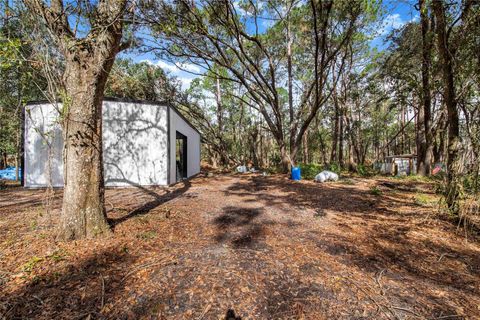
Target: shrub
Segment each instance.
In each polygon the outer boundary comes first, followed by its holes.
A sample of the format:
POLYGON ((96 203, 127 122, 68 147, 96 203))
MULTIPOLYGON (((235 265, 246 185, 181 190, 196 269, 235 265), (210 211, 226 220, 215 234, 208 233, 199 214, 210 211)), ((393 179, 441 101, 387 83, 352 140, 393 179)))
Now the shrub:
POLYGON ((383 193, 382 192, 377 186, 374 186, 370 188, 370 192, 372 195, 379 196, 383 193))
POLYGON ((299 166, 301 170, 301 173, 302 179, 313 180, 317 174, 324 170, 323 166, 319 164, 300 164, 299 166))
POLYGON ((414 201, 415 205, 422 206, 426 206, 430 207, 433 206, 434 200, 433 200, 427 195, 421 193, 417 193, 414 197, 414 201))
POLYGON ((336 162, 333 162, 325 166, 325 169, 336 173, 339 174, 341 172, 341 168, 340 164, 336 162))
POLYGON ((32 258, 23 265, 22 269, 24 272, 31 273, 37 264, 44 260, 42 258, 35 256, 33 256, 32 258))
POLYGON ((370 175, 370 172, 369 172, 367 167, 365 165, 361 164, 360 163, 357 167, 357 173, 361 176, 365 176, 370 175))
POLYGON ((465 174, 463 178, 463 187, 466 193, 473 194, 478 192, 479 191, 480 181, 480 177, 474 174, 465 174))

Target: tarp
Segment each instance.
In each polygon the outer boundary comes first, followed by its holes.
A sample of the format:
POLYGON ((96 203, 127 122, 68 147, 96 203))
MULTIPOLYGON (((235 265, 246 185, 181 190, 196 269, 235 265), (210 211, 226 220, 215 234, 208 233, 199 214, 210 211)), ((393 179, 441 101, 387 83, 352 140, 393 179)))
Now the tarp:
MULTIPOLYGON (((11 180, 15 180, 16 178, 16 168, 14 167, 7 167, 6 169, 0 170, 0 179, 11 180)), ((21 169, 19 169, 19 176, 21 176, 21 169)))

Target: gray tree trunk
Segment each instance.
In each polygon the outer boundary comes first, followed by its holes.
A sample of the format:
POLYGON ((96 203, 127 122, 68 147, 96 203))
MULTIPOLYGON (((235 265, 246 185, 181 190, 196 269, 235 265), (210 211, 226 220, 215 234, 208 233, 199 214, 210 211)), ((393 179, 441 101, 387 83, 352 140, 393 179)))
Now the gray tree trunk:
POLYGON ((424 0, 420 0, 419 4, 421 20, 422 42, 422 105, 419 106, 417 128, 418 126, 417 151, 417 174, 423 176, 428 176, 431 171, 432 138, 431 119, 431 102, 430 83, 431 51, 430 29, 427 8, 424 0))
POLYGON ((63 77, 63 85, 65 92, 62 111, 64 139, 64 191, 62 211, 59 225, 58 238, 64 240, 96 237, 111 232, 106 217, 104 205, 104 190, 102 148, 102 104, 105 84, 117 53, 124 47, 121 43, 123 27, 123 18, 126 13, 126 0, 108 0, 88 3, 92 7, 90 23, 91 29, 86 37, 78 38, 74 31, 70 28, 68 15, 61 0, 42 1, 24 0, 25 4, 29 7, 31 13, 41 19, 54 37, 57 44, 65 59, 65 69, 63 77))
POLYGON ((459 118, 455 90, 453 67, 453 49, 449 44, 447 30, 444 4, 442 0, 432 0, 432 6, 436 19, 436 31, 439 54, 442 66, 443 86, 444 100, 447 110, 448 134, 447 180, 446 201, 451 214, 458 215, 459 211, 459 198, 460 194, 459 185, 459 176, 458 172, 460 163, 459 153, 460 147, 459 124, 459 118))

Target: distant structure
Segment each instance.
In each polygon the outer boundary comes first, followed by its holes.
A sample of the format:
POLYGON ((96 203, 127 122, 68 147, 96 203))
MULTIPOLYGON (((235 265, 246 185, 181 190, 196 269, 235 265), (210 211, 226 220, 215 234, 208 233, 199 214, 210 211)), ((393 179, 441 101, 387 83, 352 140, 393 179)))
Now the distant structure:
POLYGON ((377 164, 377 168, 382 174, 386 174, 399 176, 406 175, 416 174, 417 170, 417 156, 413 154, 407 154, 403 155, 393 155, 385 157, 385 162, 377 164))
MULTIPOLYGON (((200 172, 200 133, 174 107, 167 103, 144 101, 136 101, 106 98, 103 103, 103 146, 104 176, 106 186, 169 185, 190 177, 200 172)), ((63 187, 63 163, 62 159, 63 143, 62 129, 59 123, 59 112, 61 106, 45 101, 30 103, 26 107, 24 129, 24 167, 23 186, 33 188, 50 186, 63 187)))

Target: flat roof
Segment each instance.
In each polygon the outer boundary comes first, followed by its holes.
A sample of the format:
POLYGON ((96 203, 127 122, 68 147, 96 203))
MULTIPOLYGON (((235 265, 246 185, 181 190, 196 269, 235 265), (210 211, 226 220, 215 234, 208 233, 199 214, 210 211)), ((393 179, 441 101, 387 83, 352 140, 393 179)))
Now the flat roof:
MULTIPOLYGON (((149 105, 163 105, 168 107, 172 109, 191 127, 201 136, 201 132, 187 119, 185 117, 176 107, 174 107, 172 103, 167 101, 158 101, 144 100, 125 98, 108 97, 104 97, 102 101, 116 102, 131 103, 135 103, 149 105)), ((37 100, 35 101, 31 101, 27 102, 26 106, 44 104, 49 104, 53 102, 46 100, 37 100)), ((58 100, 61 101, 61 99, 58 100)))

